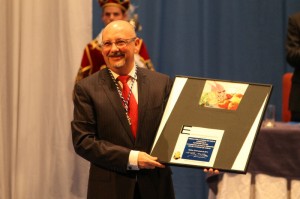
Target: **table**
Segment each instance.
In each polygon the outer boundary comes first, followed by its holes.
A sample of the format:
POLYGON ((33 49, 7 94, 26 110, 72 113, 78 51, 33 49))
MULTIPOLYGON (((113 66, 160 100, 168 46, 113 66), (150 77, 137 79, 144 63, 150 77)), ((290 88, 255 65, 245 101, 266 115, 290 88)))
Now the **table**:
POLYGON ((265 199, 270 198, 274 199, 279 198, 295 199, 300 197, 300 127, 300 123, 290 123, 276 122, 274 127, 262 127, 257 137, 246 175, 241 174, 223 173, 219 175, 214 175, 207 178, 210 188, 209 198, 228 198, 232 199, 237 198, 260 198, 265 199))

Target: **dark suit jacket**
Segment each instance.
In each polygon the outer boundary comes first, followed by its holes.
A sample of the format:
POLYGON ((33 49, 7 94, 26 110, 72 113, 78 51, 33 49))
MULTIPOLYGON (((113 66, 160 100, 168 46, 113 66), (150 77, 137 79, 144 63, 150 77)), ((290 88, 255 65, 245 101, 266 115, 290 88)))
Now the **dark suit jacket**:
POLYGON ((289 17, 288 24, 287 40, 286 45, 287 54, 286 55, 287 62, 293 67, 294 67, 294 72, 292 80, 292 86, 290 94, 289 103, 289 107, 291 111, 295 111, 300 112, 300 13, 297 13, 289 17))
POLYGON ((74 119, 71 124, 74 148, 77 153, 91 163, 90 169, 88 191, 88 198, 94 199, 133 199, 134 186, 137 182, 143 198, 148 199, 160 199, 174 198, 173 187, 171 177, 171 171, 169 167, 162 169, 131 171, 127 169, 128 157, 131 149, 142 151, 149 153, 151 149, 172 85, 171 79, 165 75, 145 69, 139 68, 137 72, 138 92, 138 128, 136 140, 134 139, 129 126, 121 100, 119 96, 115 85, 109 74, 107 69, 102 70, 80 81, 75 85, 74 94, 74 119))

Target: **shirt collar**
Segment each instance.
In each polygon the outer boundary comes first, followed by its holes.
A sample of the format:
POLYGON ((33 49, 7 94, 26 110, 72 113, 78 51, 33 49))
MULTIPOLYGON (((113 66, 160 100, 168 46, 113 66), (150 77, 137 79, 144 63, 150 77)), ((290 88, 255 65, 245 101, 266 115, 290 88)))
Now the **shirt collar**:
MULTIPOLYGON (((128 75, 132 78, 135 78, 135 71, 137 66, 135 64, 134 66, 131 71, 130 71, 128 75)), ((112 73, 115 79, 117 79, 119 76, 120 75, 116 73, 111 70, 110 70, 112 73)))

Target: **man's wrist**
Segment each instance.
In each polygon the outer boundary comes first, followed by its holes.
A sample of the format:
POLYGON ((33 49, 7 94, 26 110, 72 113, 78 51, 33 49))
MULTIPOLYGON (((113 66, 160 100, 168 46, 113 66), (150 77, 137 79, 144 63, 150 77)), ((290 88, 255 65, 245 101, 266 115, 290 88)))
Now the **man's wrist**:
POLYGON ((129 155, 127 169, 130 170, 139 170, 138 163, 138 159, 139 151, 133 150, 131 150, 129 155))

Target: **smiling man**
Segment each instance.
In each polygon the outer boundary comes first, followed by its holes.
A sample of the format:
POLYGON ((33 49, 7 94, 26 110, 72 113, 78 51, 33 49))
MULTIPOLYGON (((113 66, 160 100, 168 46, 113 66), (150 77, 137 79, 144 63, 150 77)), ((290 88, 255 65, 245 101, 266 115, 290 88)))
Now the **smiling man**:
POLYGON ((91 163, 90 168, 87 199, 175 199, 170 167, 160 163, 157 158, 149 155, 172 85, 172 81, 169 76, 136 66, 134 56, 138 49, 141 41, 137 36, 132 25, 123 19, 109 23, 104 29, 100 46, 107 67, 76 83, 74 91, 74 118, 71 124, 73 143, 76 153, 91 163))
POLYGON ((101 44, 103 57, 109 68, 114 72, 122 75, 126 75, 131 71, 134 66, 134 54, 137 52, 140 42, 139 38, 137 38, 135 33, 133 27, 125 29, 118 24, 123 24, 120 22, 118 23, 113 23, 111 28, 108 28, 103 31, 103 40, 101 44))

